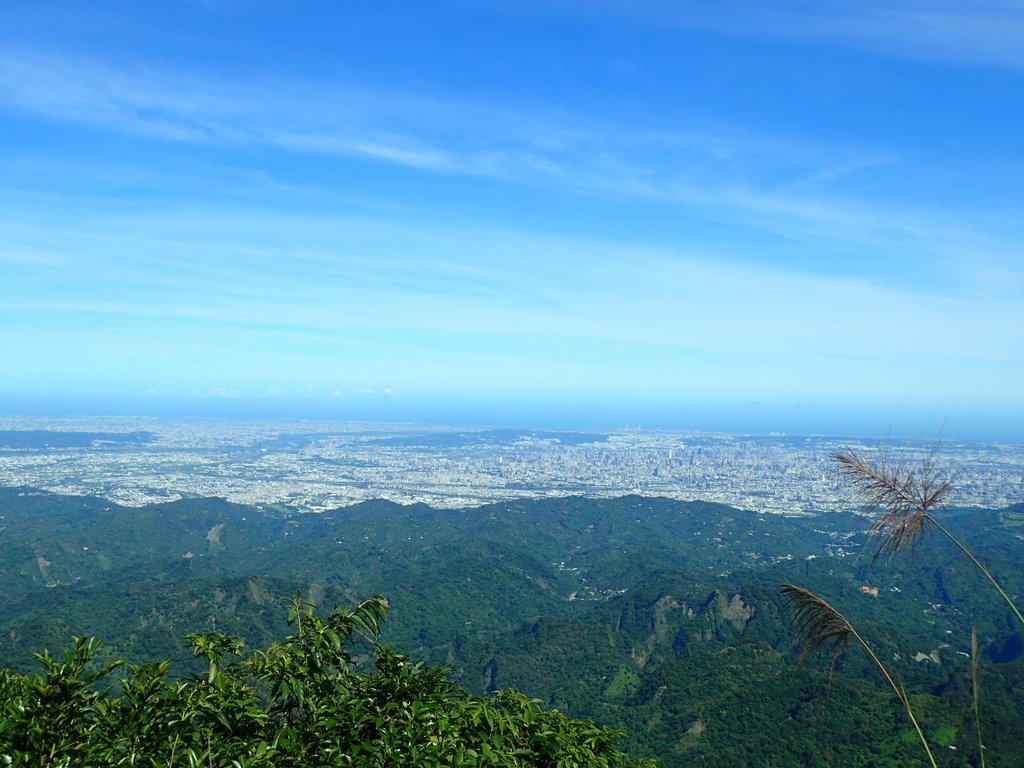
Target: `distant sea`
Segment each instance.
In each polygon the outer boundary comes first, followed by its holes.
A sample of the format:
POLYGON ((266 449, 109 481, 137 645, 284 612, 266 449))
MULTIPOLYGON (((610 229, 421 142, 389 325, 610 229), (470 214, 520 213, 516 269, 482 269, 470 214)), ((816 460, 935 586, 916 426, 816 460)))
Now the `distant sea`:
POLYGON ((125 395, 88 395, 72 397, 0 396, 0 415, 45 418, 79 416, 147 416, 163 418, 200 418, 371 421, 464 427, 509 427, 539 429, 605 431, 626 428, 687 430, 733 434, 784 434, 877 437, 926 440, 943 439, 1024 443, 1024 409, 884 404, 847 404, 767 401, 635 402, 625 398, 571 398, 563 396, 542 399, 434 398, 371 397, 361 398, 186 397, 145 397, 125 395))

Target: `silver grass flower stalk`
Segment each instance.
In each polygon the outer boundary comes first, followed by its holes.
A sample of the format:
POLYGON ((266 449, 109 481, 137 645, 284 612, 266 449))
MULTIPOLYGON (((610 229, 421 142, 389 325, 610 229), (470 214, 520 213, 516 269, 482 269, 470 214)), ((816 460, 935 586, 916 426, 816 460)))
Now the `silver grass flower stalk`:
POLYGON ((866 652, 888 682, 907 714, 919 738, 933 768, 938 768, 934 756, 905 694, 896 683, 891 674, 872 649, 844 615, 823 599, 807 590, 791 584, 782 584, 781 590, 793 609, 795 626, 802 639, 801 659, 814 652, 828 651, 832 658, 833 663, 844 650, 850 638, 854 638, 866 652))
POLYGON ((934 468, 934 449, 916 469, 901 463, 891 464, 885 461, 874 464, 858 453, 849 450, 832 452, 831 457, 841 474, 852 482, 860 498, 865 512, 873 518, 868 531, 881 537, 876 557, 885 554, 891 557, 907 548, 913 550, 920 537, 930 529, 936 529, 955 545, 978 569, 990 582, 1023 626, 1024 617, 1013 601, 989 571, 960 540, 936 520, 931 512, 942 504, 953 485, 934 468))

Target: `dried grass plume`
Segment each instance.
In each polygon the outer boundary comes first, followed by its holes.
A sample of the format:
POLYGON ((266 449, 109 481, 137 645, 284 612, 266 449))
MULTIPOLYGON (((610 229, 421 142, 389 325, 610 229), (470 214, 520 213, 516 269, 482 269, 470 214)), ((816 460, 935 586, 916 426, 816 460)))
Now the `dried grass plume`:
POLYGON ((913 550, 917 542, 934 521, 931 514, 941 504, 952 489, 952 485, 934 466, 935 447, 917 468, 901 462, 893 463, 883 460, 875 464, 853 450, 836 451, 830 454, 839 471, 856 489, 864 511, 873 519, 868 531, 879 536, 879 548, 876 556, 886 554, 890 556, 907 549, 913 550))

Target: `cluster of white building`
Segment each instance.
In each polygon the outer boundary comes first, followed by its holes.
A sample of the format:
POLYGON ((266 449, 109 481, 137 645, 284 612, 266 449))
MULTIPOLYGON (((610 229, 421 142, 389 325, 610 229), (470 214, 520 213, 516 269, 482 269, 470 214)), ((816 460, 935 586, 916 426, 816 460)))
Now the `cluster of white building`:
MULTIPOLYGON (((314 512, 375 498, 453 508, 513 499, 571 495, 614 496, 632 493, 686 500, 705 500, 768 513, 805 514, 853 507, 850 493, 832 469, 829 452, 849 446, 877 455, 879 447, 849 438, 715 435, 680 432, 627 430, 587 437, 588 442, 561 441, 553 432, 477 433, 483 439, 463 439, 473 431, 400 425, 310 422, 173 421, 126 419, 0 420, 0 430, 20 429, 113 432, 145 431, 153 434, 150 443, 127 446, 100 440, 79 448, 33 449, 0 447, 0 485, 37 487, 61 493, 97 495, 130 506, 194 496, 213 496, 248 504, 282 504, 314 512)), ((938 460, 954 478, 957 492, 951 504, 998 508, 1024 500, 1024 445, 959 443, 943 445, 938 460)), ((893 447, 911 462, 931 448, 924 445, 893 447)))

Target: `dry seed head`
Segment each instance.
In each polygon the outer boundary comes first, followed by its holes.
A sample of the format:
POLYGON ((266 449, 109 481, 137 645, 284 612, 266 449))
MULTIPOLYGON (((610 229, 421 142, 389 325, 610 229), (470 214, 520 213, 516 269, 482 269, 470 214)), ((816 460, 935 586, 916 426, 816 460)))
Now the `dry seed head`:
POLYGON ((881 537, 876 557, 884 553, 891 556, 905 549, 913 549, 921 535, 927 531, 933 509, 940 505, 953 486, 935 470, 933 461, 934 451, 915 469, 901 462, 893 464, 884 459, 876 464, 850 449, 831 453, 831 457, 841 474, 852 482, 862 503, 862 509, 873 519, 868 531, 881 537))
POLYGON ((781 589, 794 612, 794 624, 802 639, 801 659, 812 653, 828 652, 833 662, 841 655, 849 639, 854 633, 852 626, 845 616, 820 597, 800 587, 790 584, 782 584, 781 589))

